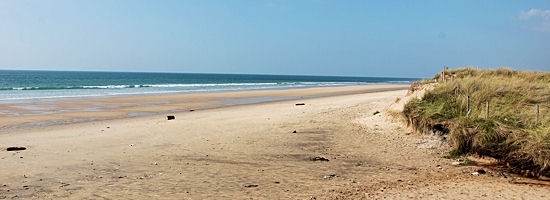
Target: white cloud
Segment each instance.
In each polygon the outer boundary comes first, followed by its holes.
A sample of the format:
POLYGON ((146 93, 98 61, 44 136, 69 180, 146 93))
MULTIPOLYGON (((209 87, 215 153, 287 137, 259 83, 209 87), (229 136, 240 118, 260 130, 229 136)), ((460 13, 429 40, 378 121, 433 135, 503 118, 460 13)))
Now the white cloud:
POLYGON ((519 18, 520 19, 524 20, 528 20, 532 18, 541 18, 544 20, 550 20, 550 10, 532 9, 531 9, 527 11, 521 11, 519 18))
POLYGON ((542 32, 550 32, 550 10, 535 9, 531 9, 529 10, 520 12, 519 19, 526 22, 530 28, 532 30, 542 32))

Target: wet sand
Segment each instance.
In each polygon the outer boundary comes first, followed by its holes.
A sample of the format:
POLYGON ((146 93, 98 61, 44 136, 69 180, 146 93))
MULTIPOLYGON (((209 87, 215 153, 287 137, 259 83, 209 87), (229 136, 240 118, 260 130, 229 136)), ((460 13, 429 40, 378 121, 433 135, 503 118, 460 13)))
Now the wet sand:
POLYGON ((115 119, 183 112, 229 106, 286 100, 290 100, 347 94, 353 94, 401 89, 407 89, 408 85, 393 84, 387 85, 368 85, 341 87, 330 87, 280 90, 268 90, 190 94, 182 94, 147 96, 136 96, 101 98, 92 98, 65 100, 47 100, 22 103, 12 103, 0 104, 0 130, 19 129, 71 123, 115 119))
MULTIPOLYGON (((521 178, 508 174, 506 178, 490 167, 482 166, 452 166, 453 160, 442 158, 443 147, 434 139, 414 134, 399 121, 394 119, 392 112, 399 109, 408 90, 374 92, 370 86, 336 88, 326 97, 309 98, 231 106, 217 106, 192 112, 188 110, 205 104, 182 107, 188 104, 157 104, 150 106, 137 105, 136 102, 176 102, 166 96, 152 97, 129 97, 115 101, 111 99, 96 100, 118 104, 136 104, 128 107, 119 106, 108 113, 114 119, 20 129, 7 129, 0 132, 0 199, 385 199, 549 199, 550 187, 545 182, 521 178), (121 117, 140 109, 156 112, 169 112, 175 109, 187 111, 172 113, 176 120, 166 120, 166 114, 134 117, 121 117), (7 146, 26 146, 24 151, 5 151, 7 146), (480 175, 470 174, 482 167, 488 173, 480 175)), ((315 88, 304 91, 250 91, 251 98, 268 97, 324 96, 326 89, 315 88)), ((244 97, 243 93, 218 93, 223 99, 244 97)), ((100 111, 73 112, 88 117, 100 111)), ((60 118, 67 119, 72 115, 60 114, 60 118)), ((205 97, 198 97, 196 102, 204 102, 205 97)), ((70 100, 77 103, 90 100, 70 100)))

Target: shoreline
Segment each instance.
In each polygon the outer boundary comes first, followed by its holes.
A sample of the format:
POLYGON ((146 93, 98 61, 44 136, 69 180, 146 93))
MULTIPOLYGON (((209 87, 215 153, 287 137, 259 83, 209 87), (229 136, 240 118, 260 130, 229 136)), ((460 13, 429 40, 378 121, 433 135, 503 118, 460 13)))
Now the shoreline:
POLYGON ((185 112, 223 107, 281 101, 286 101, 331 96, 356 94, 408 89, 410 84, 375 84, 366 85, 288 89, 221 92, 190 94, 168 94, 153 96, 144 95, 139 96, 110 97, 44 101, 40 102, 29 102, 0 104, 0 133, 2 132, 56 125, 117 119, 185 112))

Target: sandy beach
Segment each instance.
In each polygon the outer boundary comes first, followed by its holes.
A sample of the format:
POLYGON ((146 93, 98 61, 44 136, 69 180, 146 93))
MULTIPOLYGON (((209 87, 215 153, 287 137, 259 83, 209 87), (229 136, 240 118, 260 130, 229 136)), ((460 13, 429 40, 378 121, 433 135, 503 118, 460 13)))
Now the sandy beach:
POLYGON ((408 85, 365 85, 345 87, 198 94, 70 100, 0 105, 2 112, 0 138, 0 199, 546 199, 550 198, 550 186, 547 182, 523 178, 503 172, 491 166, 454 166, 454 160, 442 158, 446 147, 436 138, 416 134, 393 116, 407 94, 408 85), (21 151, 5 151, 10 146, 23 146, 28 149, 21 151), (29 108, 51 108, 50 115, 43 109, 24 109, 29 108), (176 120, 167 120, 166 115, 174 115, 176 120), (486 173, 472 175, 481 169, 486 173))
POLYGON ((238 92, 220 92, 189 94, 160 95, 152 96, 134 96, 103 98, 93 98, 58 100, 46 100, 18 103, 6 103, 0 104, 0 131, 5 130, 39 127, 47 125, 68 124, 76 122, 80 122, 104 120, 175 113, 237 105, 286 100, 293 100, 317 97, 385 91, 408 88, 408 85, 394 84, 390 85, 382 84, 378 85, 337 87, 328 87, 301 89, 244 91, 238 92))

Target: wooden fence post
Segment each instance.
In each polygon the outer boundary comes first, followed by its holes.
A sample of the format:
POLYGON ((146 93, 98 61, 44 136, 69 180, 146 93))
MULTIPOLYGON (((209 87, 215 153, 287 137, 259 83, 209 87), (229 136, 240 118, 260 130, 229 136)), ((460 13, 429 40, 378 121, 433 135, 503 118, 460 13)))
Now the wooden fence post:
POLYGON ((467 109, 466 108, 467 112, 470 110, 469 105, 470 101, 470 97, 468 94, 467 99, 466 105, 467 109))
POLYGON ((536 120, 535 125, 538 125, 539 123, 539 118, 540 108, 538 103, 537 106, 537 122, 536 120))
POLYGON ((489 115, 489 101, 487 101, 486 104, 486 109, 485 118, 488 119, 489 115))
POLYGON ((443 69, 443 79, 444 81, 442 82, 446 83, 445 73, 446 69, 446 66, 444 66, 443 69))

